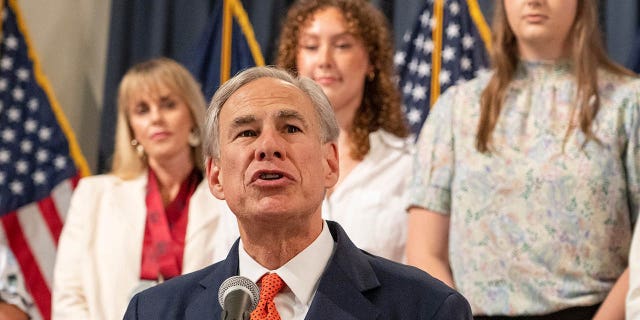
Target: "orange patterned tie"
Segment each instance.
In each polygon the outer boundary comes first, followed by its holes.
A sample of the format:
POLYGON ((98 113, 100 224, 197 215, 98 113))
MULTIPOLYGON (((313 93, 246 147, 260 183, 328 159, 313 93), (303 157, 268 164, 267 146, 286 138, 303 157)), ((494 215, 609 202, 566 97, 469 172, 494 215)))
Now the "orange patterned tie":
POLYGON ((277 310, 273 299, 276 295, 285 285, 283 280, 275 273, 268 273, 263 276, 260 281, 261 283, 259 302, 255 310, 251 314, 250 320, 281 320, 280 316, 277 310))

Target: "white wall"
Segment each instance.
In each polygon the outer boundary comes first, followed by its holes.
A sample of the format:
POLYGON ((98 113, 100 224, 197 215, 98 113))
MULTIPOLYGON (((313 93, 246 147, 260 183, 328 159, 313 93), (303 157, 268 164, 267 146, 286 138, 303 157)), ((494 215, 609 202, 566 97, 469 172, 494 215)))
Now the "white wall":
POLYGON ((18 3, 44 72, 52 86, 57 99, 76 135, 78 141, 92 171, 95 172, 100 124, 100 110, 102 101, 108 34, 111 0, 19 0, 18 3))

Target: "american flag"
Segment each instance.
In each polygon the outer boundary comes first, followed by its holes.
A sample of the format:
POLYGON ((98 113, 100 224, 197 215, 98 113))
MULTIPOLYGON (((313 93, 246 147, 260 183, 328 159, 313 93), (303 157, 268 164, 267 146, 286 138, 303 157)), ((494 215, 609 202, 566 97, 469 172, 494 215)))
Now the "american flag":
POLYGON ((31 319, 49 319, 51 311, 51 292, 53 268, 58 240, 65 218, 71 194, 80 176, 88 174, 88 168, 75 140, 74 136, 55 99, 48 83, 42 72, 27 33, 15 0, 8 0, 2 10, 2 39, 0 46, 0 243, 9 247, 13 252, 20 267, 21 274, 36 306, 31 319))
POLYGON ((413 136, 417 137, 430 109, 441 93, 454 84, 473 78, 478 70, 488 66, 488 58, 487 51, 490 41, 490 32, 483 17, 476 0, 427 0, 424 5, 411 31, 406 33, 403 38, 404 44, 403 50, 396 52, 394 59, 399 78, 399 84, 403 97, 403 108, 413 136))

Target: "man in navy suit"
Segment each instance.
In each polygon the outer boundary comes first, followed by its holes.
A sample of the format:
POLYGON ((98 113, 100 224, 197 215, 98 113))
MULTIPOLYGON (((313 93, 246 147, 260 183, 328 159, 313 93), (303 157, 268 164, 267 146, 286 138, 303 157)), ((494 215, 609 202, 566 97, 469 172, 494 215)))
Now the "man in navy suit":
POLYGON ((206 175, 213 195, 220 199, 225 199, 238 221, 240 237, 225 260, 196 272, 176 278, 136 295, 130 303, 124 319, 219 319, 222 309, 216 301, 220 284, 231 276, 242 275, 261 285, 261 301, 251 317, 257 319, 267 314, 285 319, 472 319, 469 305, 460 294, 422 271, 371 255, 356 248, 339 224, 321 219, 321 207, 325 192, 336 184, 339 175, 337 141, 339 130, 330 104, 320 88, 311 79, 294 77, 283 71, 266 67, 256 67, 245 71, 225 83, 215 94, 208 110, 204 151, 207 156, 206 175), (272 300, 266 298, 268 292, 278 292, 272 300), (272 280, 274 276, 281 285, 274 289, 272 280))

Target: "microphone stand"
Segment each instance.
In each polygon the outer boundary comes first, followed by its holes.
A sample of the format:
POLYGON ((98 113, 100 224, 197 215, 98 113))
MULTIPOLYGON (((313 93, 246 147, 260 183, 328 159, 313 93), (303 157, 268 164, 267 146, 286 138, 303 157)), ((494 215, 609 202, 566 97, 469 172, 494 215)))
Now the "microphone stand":
MULTIPOLYGON (((251 299, 250 295, 242 291, 239 290, 231 292, 226 296, 225 301, 225 306, 245 306, 241 314, 238 312, 242 310, 236 310, 236 312, 231 313, 227 310, 223 309, 221 317, 222 320, 250 320, 250 312, 245 310, 251 306, 251 299)), ((234 307, 230 309, 235 309, 234 307)))
POLYGON ((242 313, 241 318, 233 317, 227 310, 223 310, 221 314, 221 320, 249 320, 250 318, 250 312, 246 311, 242 313))

